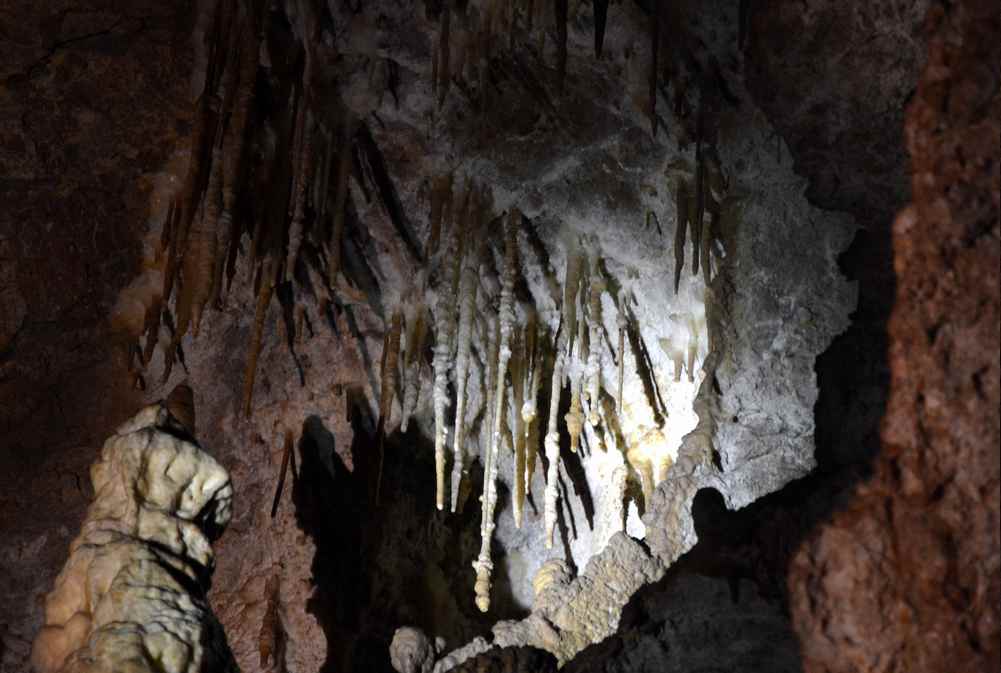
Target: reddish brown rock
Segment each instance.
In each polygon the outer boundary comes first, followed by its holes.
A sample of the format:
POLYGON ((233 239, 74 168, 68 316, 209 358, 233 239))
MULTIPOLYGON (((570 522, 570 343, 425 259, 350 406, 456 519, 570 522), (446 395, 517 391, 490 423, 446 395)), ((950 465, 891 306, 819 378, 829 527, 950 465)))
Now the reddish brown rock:
POLYGON ((981 1, 933 6, 928 18, 929 54, 918 91, 907 112, 906 136, 913 167, 913 203, 897 216, 893 231, 897 294, 890 325, 891 390, 882 430, 882 449, 872 479, 858 488, 850 505, 803 546, 791 564, 789 582, 794 623, 802 642, 805 667, 810 672, 985 671, 1001 667, 1001 575, 999 385, 999 198, 1001 107, 999 55, 1001 12, 995 2, 981 1))
POLYGON ((154 178, 186 135, 191 106, 188 84, 192 57, 190 3, 111 0, 54 1, 12 0, 0 8, 0 541, 0 670, 25 671, 27 651, 41 621, 40 600, 64 560, 67 545, 91 496, 87 471, 109 431, 141 407, 140 393, 129 388, 125 364, 111 338, 107 316, 120 288, 136 276, 154 178))

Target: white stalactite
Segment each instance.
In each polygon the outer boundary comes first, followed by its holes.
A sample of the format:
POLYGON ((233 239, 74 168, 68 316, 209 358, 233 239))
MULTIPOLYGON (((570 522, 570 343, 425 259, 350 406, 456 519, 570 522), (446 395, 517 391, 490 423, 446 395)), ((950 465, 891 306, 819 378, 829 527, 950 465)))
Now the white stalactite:
POLYGON ((538 324, 534 314, 530 317, 528 332, 531 342, 529 380, 525 397, 521 412, 524 425, 526 450, 525 461, 525 487, 526 493, 531 492, 531 485, 537 459, 538 443, 537 402, 541 384, 542 362, 541 350, 538 338, 538 324))
POLYGON ((484 613, 489 609, 490 601, 491 577, 493 566, 490 556, 491 541, 495 524, 493 519, 497 496, 496 484, 498 448, 501 441, 501 426, 504 416, 504 386, 507 368, 511 355, 510 342, 515 320, 514 309, 514 287, 517 259, 516 228, 522 214, 515 208, 511 213, 505 233, 505 265, 498 319, 500 336, 498 345, 497 364, 492 427, 485 467, 484 490, 482 497, 482 539, 479 557, 473 564, 476 574, 475 594, 477 607, 484 613))
POLYGON ((457 497, 465 467, 464 446, 466 433, 465 420, 467 397, 466 389, 469 370, 473 318, 477 284, 476 272, 468 262, 464 267, 460 287, 460 298, 456 366, 456 409, 453 451, 454 458, 451 482, 451 511, 455 513, 457 506, 457 497))
POLYGON ((522 521, 522 508, 525 497, 525 447, 524 418, 522 414, 526 388, 527 371, 529 356, 525 351, 527 339, 525 335, 514 335, 519 337, 516 341, 511 361, 512 383, 512 401, 511 408, 514 457, 513 478, 514 485, 513 506, 513 512, 516 527, 520 529, 522 521))
POLYGON ((553 544, 553 537, 556 524, 558 491, 557 489, 559 450, 558 417, 559 403, 563 382, 566 354, 567 341, 566 332, 561 328, 557 342, 553 370, 547 433, 544 440, 546 457, 548 465, 544 503, 544 513, 546 532, 545 544, 547 549, 551 549, 553 544))
POLYGON ((606 286, 604 281, 597 277, 597 265, 594 263, 590 289, 590 301, 588 321, 590 332, 589 357, 587 366, 588 388, 587 392, 588 402, 588 423, 593 427, 597 427, 600 421, 599 411, 601 380, 601 360, 600 356, 601 332, 601 296, 606 286))

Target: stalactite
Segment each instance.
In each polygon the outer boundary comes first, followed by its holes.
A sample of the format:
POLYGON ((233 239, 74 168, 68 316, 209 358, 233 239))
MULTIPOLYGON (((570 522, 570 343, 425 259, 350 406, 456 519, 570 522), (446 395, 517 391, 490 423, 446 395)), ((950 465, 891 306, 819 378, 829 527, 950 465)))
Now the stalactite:
POLYGON ((592 266, 595 272, 592 276, 590 285, 589 314, 588 319, 590 332, 589 339, 589 356, 587 365, 588 385, 588 423, 595 428, 601 420, 598 411, 601 383, 601 371, 600 344, 602 323, 601 314, 601 296, 607 285, 597 274, 597 263, 592 266))
POLYGON ((706 99, 708 94, 703 94, 700 101, 697 123, 696 154, 695 215, 690 224, 692 231, 692 274, 697 276, 699 269, 702 231, 705 208, 707 184, 706 177, 705 141, 707 106, 706 99))
POLYGON ((305 213, 306 189, 308 183, 312 156, 311 127, 311 117, 307 109, 305 92, 300 97, 295 130, 296 148, 292 157, 294 174, 293 181, 290 226, 289 224, 287 253, 284 268, 284 280, 292 281, 295 263, 302 244, 305 213))
POLYGON ((573 348, 578 329, 577 324, 577 297, 581 281, 581 277, 583 270, 583 257, 577 252, 568 250, 566 267, 563 303, 566 327, 565 328, 568 335, 567 344, 568 350, 573 348))
POLYGON ((325 222, 326 210, 326 203, 329 195, 330 175, 334 154, 333 136, 322 123, 317 123, 317 129, 322 146, 321 157, 319 164, 319 170, 315 173, 311 191, 315 222, 320 223, 325 222))
POLYGON ((709 287, 711 280, 711 252, 712 244, 718 231, 721 211, 721 204, 710 198, 706 208, 710 213, 710 223, 705 227, 702 235, 700 256, 702 261, 703 279, 705 286, 709 287))
POLYGON ((289 464, 294 442, 294 437, 291 430, 285 430, 281 465, 279 470, 276 488, 270 515, 272 519, 276 516, 285 484, 289 464))
POLYGON ((390 321, 390 325, 384 337, 381 373, 380 414, 377 431, 379 442, 378 468, 376 476, 375 491, 375 503, 380 504, 381 482, 385 453, 384 449, 386 429, 392 410, 392 404, 396 391, 399 352, 402 327, 402 311, 398 308, 393 311, 390 321))
POLYGON ((406 309, 407 317, 406 323, 407 327, 404 362, 403 370, 405 374, 403 406, 403 413, 401 423, 401 431, 405 433, 408 429, 410 419, 416 410, 421 383, 421 374, 423 370, 423 361, 421 357, 425 347, 428 329, 427 309, 423 301, 418 300, 409 304, 406 309))
POLYGON ((567 343, 566 324, 560 330, 555 349, 555 359, 553 368, 547 433, 544 440, 546 457, 548 464, 544 504, 544 513, 546 532, 545 543, 547 550, 552 548, 557 516, 559 445, 558 422, 559 403, 563 382, 567 343))
POLYGON ((443 293, 443 288, 439 288, 438 316, 436 318, 436 339, 433 364, 434 372, 433 400, 435 420, 436 501, 436 505, 439 510, 443 509, 444 497, 445 445, 447 430, 445 426, 445 415, 448 403, 448 361, 451 355, 449 345, 450 318, 448 305, 453 301, 443 293))
MULTIPOLYGON (((436 340, 433 359, 434 377, 435 451, 436 481, 436 507, 440 510, 444 508, 445 461, 445 449, 447 438, 446 420, 445 416, 448 404, 448 375, 452 362, 456 328, 454 305, 456 300, 457 286, 463 263, 465 240, 463 229, 473 189, 472 184, 467 180, 465 195, 452 232, 451 241, 453 248, 452 273, 447 276, 443 271, 438 284, 438 299, 436 315, 436 340)), ((458 494, 458 488, 453 488, 453 504, 458 494)))
POLYGON ((212 154, 212 167, 205 195, 198 215, 192 223, 187 239, 187 246, 181 264, 182 279, 176 303, 177 329, 171 349, 176 348, 188 329, 198 324, 204 306, 211 296, 214 268, 217 255, 217 234, 222 196, 222 151, 217 147, 212 154))
POLYGON ((260 271, 260 284, 256 309, 254 326, 245 370, 243 396, 243 407, 244 415, 249 418, 251 414, 253 389, 255 380, 257 362, 261 348, 263 327, 274 288, 275 274, 274 258, 270 256, 265 259, 260 271))
POLYGON ((218 253, 219 259, 216 264, 211 302, 218 304, 223 285, 222 275, 229 259, 234 258, 238 250, 240 226, 234 222, 234 215, 246 140, 256 79, 259 53, 259 44, 250 16, 243 22, 243 38, 239 55, 240 61, 239 77, 231 116, 223 141, 222 182, 222 212, 220 216, 218 253))
POLYGON ((347 202, 348 190, 348 181, 351 171, 354 130, 354 121, 349 112, 342 126, 343 137, 339 152, 333 216, 333 222, 328 265, 328 282, 331 289, 336 289, 338 285, 338 275, 340 271, 343 242, 343 233, 347 202))
POLYGON ((495 385, 493 423, 488 452, 486 459, 482 511, 483 516, 481 550, 478 558, 473 564, 476 574, 475 594, 477 607, 484 613, 489 609, 490 601, 491 575, 493 566, 490 556, 490 548, 495 524, 493 520, 497 497, 496 488, 496 479, 501 428, 504 417, 504 387, 507 369, 511 354, 510 342, 515 325, 514 304, 514 286, 517 270, 517 248, 516 231, 522 215, 517 209, 512 209, 505 232, 505 265, 498 318, 499 334, 495 385))
POLYGON ((571 403, 570 408, 565 416, 565 420, 570 438, 570 448, 571 452, 576 453, 578 449, 583 428, 584 418, 581 405, 580 385, 572 376, 571 381, 571 403))
POLYGON ((594 29, 594 42, 595 54, 597 58, 601 58, 606 27, 609 0, 594 0, 593 6, 595 26, 594 29))
POLYGON ((512 388, 512 409, 514 461, 513 476, 514 487, 513 510, 516 527, 520 529, 522 518, 522 507, 525 497, 525 444, 524 421, 522 411, 525 401, 526 382, 528 375, 529 357, 526 352, 527 336, 523 330, 521 334, 515 332, 510 365, 512 388))
POLYGON ((674 246, 675 269, 674 280, 675 295, 678 291, 684 263, 686 235, 689 216, 689 185, 685 179, 679 178, 677 182, 676 195, 676 205, 677 217, 674 246))
POLYGON ((618 381, 616 402, 618 415, 621 417, 623 412, 624 396, 624 369, 626 353, 625 350, 625 341, 627 326, 627 322, 625 308, 627 297, 620 295, 618 317, 617 315, 618 337, 618 381))
MULTIPOLYGON (((476 272, 472 264, 468 263, 464 266, 460 287, 458 336, 456 364, 456 409, 453 452, 453 470, 451 482, 451 511, 455 512, 457 504, 456 497, 461 483, 464 466, 464 445, 466 433, 465 418, 467 399, 466 388, 468 380, 472 334, 472 325, 474 313, 477 281, 476 272)), ((442 501, 439 501, 439 510, 442 506, 442 501)))
POLYGON ((448 173, 437 177, 433 180, 431 194, 430 228, 429 239, 427 245, 426 257, 430 258, 438 249, 445 204, 451 200, 452 184, 453 179, 452 174, 448 173))
POLYGON ((536 314, 532 313, 526 331, 531 337, 531 346, 529 351, 531 354, 530 381, 525 400, 521 411, 526 433, 525 469, 524 476, 527 494, 531 489, 531 485, 537 459, 539 440, 538 434, 537 409, 538 398, 541 386, 542 368, 542 354, 538 334, 539 327, 536 314))
POLYGON ((654 477, 654 467, 650 457, 643 453, 641 448, 631 448, 627 453, 627 459, 640 478, 640 482, 646 508, 650 507, 652 497, 655 486, 654 477))

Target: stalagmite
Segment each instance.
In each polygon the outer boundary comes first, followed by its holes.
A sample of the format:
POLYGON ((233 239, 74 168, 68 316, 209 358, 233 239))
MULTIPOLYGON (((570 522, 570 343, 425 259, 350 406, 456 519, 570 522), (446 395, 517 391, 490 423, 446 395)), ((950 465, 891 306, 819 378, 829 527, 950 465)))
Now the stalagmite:
POLYGON ((74 672, 189 673, 195 671, 235 673, 237 668, 219 624, 205 600, 215 559, 210 541, 231 521, 233 489, 228 472, 208 453, 199 448, 164 402, 147 406, 120 426, 102 447, 99 458, 89 469, 94 496, 78 535, 69 546, 69 556, 43 604, 42 624, 31 650, 31 669, 41 673, 74 672))
POLYGON ((520 210, 512 209, 505 232, 505 264, 498 319, 500 337, 498 342, 496 388, 494 399, 493 427, 485 466, 484 489, 482 497, 482 538, 480 555, 473 565, 477 575, 475 587, 477 605, 482 612, 487 612, 490 603, 491 574, 493 565, 490 559, 490 546, 495 525, 493 518, 497 498, 496 481, 499 445, 501 440, 501 426, 504 416, 504 386, 508 363, 511 357, 510 341, 514 327, 514 287, 517 264, 517 248, 516 231, 521 218, 520 210))
POLYGON ((548 464, 544 506, 544 513, 546 532, 545 543, 547 549, 551 549, 553 544, 553 537, 556 524, 558 491, 557 487, 559 451, 558 417, 559 401, 562 389, 566 354, 565 354, 567 338, 565 328, 560 330, 556 345, 552 379, 547 433, 545 437, 545 453, 548 464))

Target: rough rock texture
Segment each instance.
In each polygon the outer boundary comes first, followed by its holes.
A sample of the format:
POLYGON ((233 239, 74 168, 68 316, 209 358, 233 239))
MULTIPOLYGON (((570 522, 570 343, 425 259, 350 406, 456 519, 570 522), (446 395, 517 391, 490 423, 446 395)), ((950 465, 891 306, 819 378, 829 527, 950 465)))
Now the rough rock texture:
POLYGON ((751 2, 745 70, 749 90, 781 134, 795 160, 797 172, 810 178, 809 199, 821 207, 850 211, 865 208, 878 220, 891 217, 896 204, 903 204, 908 193, 906 156, 902 142, 903 110, 913 92, 926 47, 920 30, 929 1, 884 0, 863 3, 797 2, 751 2), (817 77, 838 82, 837 86, 816 86, 817 77))
POLYGON ((629 607, 631 624, 624 625, 616 635, 583 651, 561 670, 567 673, 634 673, 647 671, 660 673, 717 672, 744 671, 756 673, 799 673, 801 669, 797 641, 787 618, 776 603, 762 598, 753 582, 671 572, 664 580, 640 590, 629 607))
POLYGON ((13 0, 0 9, 0 219, 0 539, 0 672, 24 672, 32 641, 42 620, 41 597, 48 591, 92 497, 87 472, 108 433, 141 406, 141 393, 130 388, 125 359, 111 336, 107 316, 118 292, 137 272, 143 225, 158 173, 182 142, 192 112, 188 90, 191 50, 187 20, 188 2, 40 2, 13 0))
POLYGON ((453 668, 447 669, 455 673, 555 673, 557 669, 557 661, 549 652, 529 647, 506 647, 499 649, 495 649, 476 656, 453 668))
POLYGON ((817 374, 821 392, 815 410, 817 430, 817 460, 825 470, 864 469, 879 450, 879 425, 885 411, 889 377, 887 357, 887 324, 894 297, 895 278, 890 227, 894 215, 907 203, 910 189, 908 163, 903 141, 904 107, 915 89, 928 42, 921 29, 928 2, 877 1, 864 3, 797 2, 749 2, 743 68, 748 91, 774 124, 786 146, 776 140, 775 152, 786 160, 793 158, 796 172, 809 180, 808 198, 817 206, 851 213, 859 226, 851 247, 838 258, 844 275, 859 282, 858 307, 849 326, 817 360, 817 374))
MULTIPOLYGON (((820 7, 820 3, 669 2, 662 16, 658 135, 651 139, 647 98, 649 3, 612 3, 602 56, 594 59, 593 11, 601 3, 571 3, 565 77, 561 82, 551 2, 530 34, 493 35, 491 59, 477 62, 489 41, 475 31, 492 4, 474 0, 452 5, 452 55, 474 53, 447 93, 431 89, 443 3, 270 2, 255 103, 258 131, 244 170, 259 179, 280 144, 293 142, 296 93, 305 88, 314 110, 351 109, 359 118, 348 186, 343 265, 350 282, 327 288, 314 268, 329 252, 311 247, 308 200, 306 222, 278 232, 276 258, 293 260, 266 309, 251 418, 241 418, 238 401, 261 275, 244 234, 233 266, 234 279, 220 310, 208 310, 168 385, 187 377, 198 395, 200 436, 209 436, 242 494, 219 556, 211 598, 247 673, 284 666, 291 670, 388 671, 390 638, 398 624, 417 624, 450 647, 488 633, 498 618, 492 644, 481 637, 435 670, 503 643, 538 642, 562 658, 629 625, 618 613, 640 582, 652 580, 701 538, 690 511, 699 488, 716 488, 726 506, 739 508, 821 463, 853 464, 873 453, 872 429, 883 411, 882 331, 892 292, 888 237, 877 226, 904 198, 906 184, 897 139, 901 104, 913 85, 921 44, 914 39, 923 3, 820 7), (454 252, 422 258, 423 243, 431 241, 429 184, 455 172, 456 198, 467 175, 493 190, 495 216, 518 206, 520 276, 516 284, 519 321, 535 309, 548 347, 559 321, 567 261, 578 250, 607 274, 596 331, 609 418, 615 415, 615 364, 625 360, 626 432, 585 432, 582 453, 571 454, 565 445, 559 470, 560 520, 553 553, 545 551, 540 532, 543 460, 531 484, 523 526, 512 521, 512 452, 501 451, 491 615, 474 613, 470 563, 477 549, 489 355, 498 294, 499 236, 467 237, 484 245, 476 269, 465 507, 459 516, 434 510, 430 357, 416 357, 420 401, 408 433, 399 433, 400 405, 393 399, 382 447, 376 433, 383 340, 395 309, 449 299, 443 262, 454 252), (680 298, 672 296, 675 177, 694 177, 694 138, 705 85, 724 88, 718 149, 740 225, 723 231, 709 317, 719 349, 693 381, 674 384, 668 345, 704 284, 686 265, 680 298), (646 498, 626 450, 660 431, 675 450, 691 431, 662 487, 646 498), (855 227, 845 216, 824 212, 806 202, 848 210, 866 229, 841 261, 863 297, 850 334, 818 361, 819 399, 813 373, 814 358, 845 325, 855 291, 837 273, 837 259, 855 227), (524 620, 542 563, 564 561, 524 620), (370 497, 384 449, 383 505, 370 497), (286 437, 291 434, 285 489, 276 496, 286 437), (751 40, 742 46, 740 8, 751 9, 751 40), (624 354, 615 338, 621 321, 632 327, 624 354), (633 294, 629 320, 620 319, 623 295, 633 294)), ((62 440, 76 436, 82 447, 96 425, 102 434, 130 396, 125 365, 106 356, 99 376, 80 365, 90 343, 104 357, 108 331, 94 327, 110 299, 77 288, 108 288, 108 298, 133 274, 153 171, 173 165, 166 147, 175 141, 184 162, 185 125, 171 129, 172 115, 190 108, 184 62, 170 60, 162 15, 133 3, 134 12, 16 7, 17 30, 4 17, 0 49, 11 50, 14 76, 3 81, 0 156, 18 171, 50 175, 49 182, 16 183, 16 224, 0 230, 0 419, 11 409, 12 485, 31 475, 30 497, 4 481, 1 593, 14 599, 0 609, 1 669, 21 672, 38 611, 31 612, 38 565, 54 568, 69 536, 66 517, 81 516, 85 490, 73 481, 92 457, 62 440), (79 150, 56 122, 98 90, 111 124, 91 124, 79 150), (124 178, 139 166, 149 184, 138 198, 124 178), (72 253, 36 219, 50 212, 72 253), (41 284, 35 274, 82 268, 41 284), (39 28, 46 38, 21 37, 20 27, 39 28)), ((253 180, 237 209, 251 223, 258 201, 279 200, 253 180)), ((719 598, 718 582, 674 587, 678 596, 719 598)), ((653 656, 653 639, 642 636, 655 667, 698 655, 674 644, 669 663, 653 656)), ((800 500, 831 499, 832 487, 800 485, 800 500)), ((150 363, 149 382, 161 374, 162 355, 150 363)), ((748 610, 770 614, 774 606, 747 602, 748 610)), ((186 42, 192 21, 176 20, 186 42)), ((194 67, 197 82, 206 74, 204 58, 194 67)))
POLYGON ((898 294, 890 325, 891 393, 882 435, 883 445, 872 479, 858 488, 850 504, 804 546, 794 560, 789 580, 794 620, 808 671, 878 671, 997 670, 1001 662, 999 639, 1001 592, 1001 545, 999 529, 999 291, 999 134, 1001 107, 998 36, 1001 18, 995 2, 936 3, 929 14, 930 52, 915 99, 908 108, 906 134, 913 167, 913 203, 896 218, 893 231, 898 294))
POLYGON ((230 520, 233 492, 228 473, 212 457, 183 437, 187 431, 171 414, 164 403, 148 406, 119 428, 107 442, 90 472, 95 496, 78 537, 70 544, 70 556, 45 602, 45 623, 34 643, 31 663, 39 673, 73 673, 119 671, 159 673, 193 673, 236 670, 221 627, 208 608, 205 595, 214 560, 208 535, 220 532, 230 520))
MULTIPOLYGON (((260 669, 274 654, 295 670, 334 666, 384 670, 392 631, 401 623, 417 624, 455 645, 487 632, 493 620, 522 618, 532 600, 531 578, 552 554, 580 570, 624 528, 642 536, 639 511, 651 512, 628 451, 659 433, 671 453, 700 421, 691 406, 703 372, 675 382, 670 354, 661 346, 684 335, 683 322, 700 308, 704 276, 686 267, 679 295, 670 293, 677 174, 695 177, 692 109, 699 94, 676 93, 680 110, 654 139, 634 79, 644 68, 632 45, 649 24, 643 9, 623 4, 605 38, 606 58, 593 60, 589 6, 577 7, 569 31, 570 72, 560 97, 550 51, 526 38, 490 61, 490 86, 465 73, 439 109, 431 88, 432 49, 440 27, 436 14, 407 3, 352 12, 340 6, 318 19, 292 3, 275 9, 267 59, 261 56, 258 84, 270 92, 298 85, 299 70, 278 63, 304 39, 333 40, 344 57, 311 82, 317 100, 339 99, 359 116, 358 167, 349 180, 344 264, 357 288, 322 288, 310 275, 324 255, 303 253, 264 311, 250 418, 243 418, 233 400, 248 356, 261 271, 249 253, 257 240, 245 235, 222 310, 206 311, 197 338, 183 337, 184 366, 174 366, 172 383, 188 376, 199 400, 201 433, 219 437, 218 452, 244 493, 221 551, 213 593, 238 661, 247 672, 260 669), (487 621, 469 613, 469 560, 484 447, 488 375, 501 254, 498 236, 469 237, 481 245, 475 263, 478 279, 467 421, 471 421, 464 511, 455 516, 434 512, 427 441, 433 434, 428 366, 408 435, 398 434, 399 406, 393 398, 383 424, 390 437, 380 449, 373 412, 383 391, 377 366, 392 313, 420 298, 433 307, 450 291, 446 264, 455 249, 425 260, 409 248, 430 239, 428 182, 453 169, 457 186, 469 176, 492 190, 494 216, 516 206, 524 213, 518 237, 517 320, 539 314, 547 362, 561 307, 567 259, 579 252, 602 278, 600 339, 603 430, 586 429, 581 453, 564 452, 558 473, 561 507, 557 552, 546 552, 541 531, 542 469, 536 471, 523 527, 514 526, 511 499, 513 456, 501 451, 492 614, 487 621), (293 446, 284 490, 272 515, 286 437, 291 432, 293 446), (616 361, 626 361, 623 412, 615 411, 616 361), (371 504, 381 451, 384 456, 383 506, 371 504), (623 354, 615 338, 621 312, 630 334, 623 354), (384 68, 397 69, 391 85, 377 76, 384 68), (617 473, 626 493, 604 486, 617 473), (375 179, 378 154, 387 173, 375 179)), ((721 323, 732 322, 721 335, 720 375, 706 386, 703 415, 713 421, 691 451, 710 476, 713 444, 724 475, 712 482, 734 507, 744 504, 812 468, 813 359, 843 326, 853 299, 851 287, 837 276, 836 256, 853 229, 849 220, 808 206, 803 183, 772 151, 773 129, 751 103, 724 105, 718 141, 721 171, 743 213, 718 234, 725 246, 712 252, 721 323), (759 299, 760 291, 789 293, 784 302, 759 299), (789 250, 803 251, 794 263, 783 259, 789 250), (778 423, 759 411, 772 406, 778 423), (726 400, 715 404, 714 382, 726 400)), ((614 630, 615 616, 591 626, 570 615, 564 624, 568 646, 555 646, 561 657, 614 630)), ((736 7, 713 7, 712 24, 729 26, 705 46, 727 61, 736 47, 736 7)), ((257 125, 259 154, 291 131, 281 111, 257 125)), ((687 502, 678 500, 678 512, 652 519, 658 529, 684 530, 687 502)), ((472 26, 487 4, 475 3, 454 16, 472 26)), ((735 70, 722 72, 729 88, 746 98, 735 70)), ((662 558, 669 563, 695 542, 690 535, 662 558)), ((152 381, 162 373, 162 359, 155 355, 148 371, 152 381)), ((704 337, 694 348, 698 365, 709 350, 704 337)), ((570 380, 584 374, 579 360, 570 380)), ((296 261, 290 232, 287 253, 296 261)))

